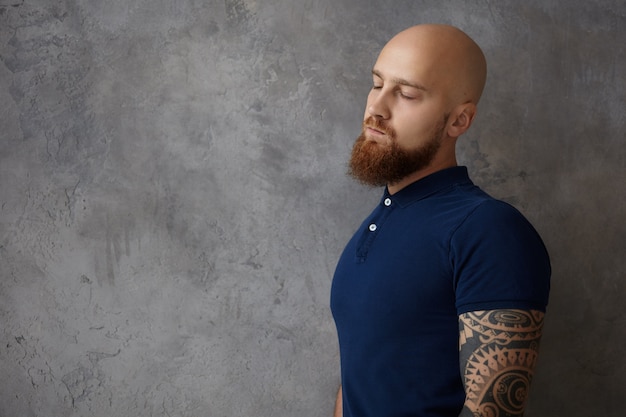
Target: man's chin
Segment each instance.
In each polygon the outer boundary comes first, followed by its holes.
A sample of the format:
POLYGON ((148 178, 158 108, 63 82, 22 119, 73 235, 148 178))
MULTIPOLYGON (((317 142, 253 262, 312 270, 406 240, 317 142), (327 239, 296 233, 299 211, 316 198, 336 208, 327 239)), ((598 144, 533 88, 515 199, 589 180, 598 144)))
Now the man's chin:
POLYGON ((374 152, 378 153, 383 152, 390 147, 391 143, 387 139, 383 138, 367 137, 367 135, 361 145, 361 149, 367 152, 374 152))
POLYGON ((390 143, 390 139, 385 135, 371 135, 365 134, 364 137, 365 138, 364 143, 372 144, 377 145, 384 146, 388 146, 390 143))

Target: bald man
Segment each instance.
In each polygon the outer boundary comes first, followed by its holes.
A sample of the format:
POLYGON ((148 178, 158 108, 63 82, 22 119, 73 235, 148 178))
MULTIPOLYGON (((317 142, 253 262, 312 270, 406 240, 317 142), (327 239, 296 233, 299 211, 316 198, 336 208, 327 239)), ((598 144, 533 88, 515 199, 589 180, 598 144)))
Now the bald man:
POLYGON ((350 160, 350 174, 362 183, 385 188, 381 200, 349 241, 337 265, 331 289, 331 308, 338 332, 341 366, 341 383, 335 407, 335 417, 395 417, 522 416, 534 370, 549 291, 550 263, 546 248, 534 228, 515 208, 486 194, 471 182, 466 167, 458 166, 455 153, 456 140, 471 127, 486 78, 486 62, 480 47, 460 29, 443 25, 419 25, 397 34, 382 50, 372 70, 373 84, 367 100, 362 131, 355 143, 350 160))

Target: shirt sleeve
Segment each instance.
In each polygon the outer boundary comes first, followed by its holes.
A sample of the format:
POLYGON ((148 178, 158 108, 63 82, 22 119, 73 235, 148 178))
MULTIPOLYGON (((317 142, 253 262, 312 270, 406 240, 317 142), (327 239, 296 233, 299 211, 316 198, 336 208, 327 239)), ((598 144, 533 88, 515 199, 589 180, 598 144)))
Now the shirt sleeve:
POLYGON ((540 236, 528 221, 513 207, 506 203, 496 200, 486 200, 477 206, 464 220, 452 235, 450 245, 450 255, 453 272, 457 311, 459 315, 470 311, 500 309, 505 308, 545 310, 548 302, 551 270, 549 256, 540 236))

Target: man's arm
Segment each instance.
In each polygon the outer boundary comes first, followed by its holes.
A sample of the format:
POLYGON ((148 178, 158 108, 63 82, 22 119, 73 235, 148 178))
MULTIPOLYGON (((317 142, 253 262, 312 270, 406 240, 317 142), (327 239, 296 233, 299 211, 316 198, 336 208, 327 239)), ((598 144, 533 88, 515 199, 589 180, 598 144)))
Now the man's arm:
POLYGON ((337 394, 333 417, 341 417, 343 416, 342 403, 342 387, 340 386, 337 394))
POLYGON ((543 312, 531 310, 500 309, 502 310, 475 311, 459 315, 460 337, 459 341, 461 374, 465 384, 466 398, 464 407, 459 417, 486 417, 490 416, 511 417, 519 417, 523 416, 530 385, 537 360, 544 316, 543 312))

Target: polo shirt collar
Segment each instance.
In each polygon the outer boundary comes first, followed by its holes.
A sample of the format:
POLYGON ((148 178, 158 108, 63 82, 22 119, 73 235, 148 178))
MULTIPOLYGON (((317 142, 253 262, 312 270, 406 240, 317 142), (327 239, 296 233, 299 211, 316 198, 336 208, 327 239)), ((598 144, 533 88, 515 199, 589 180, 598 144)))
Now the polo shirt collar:
POLYGON ((422 199, 445 188, 464 183, 472 183, 468 174, 467 167, 463 166, 457 166, 438 171, 429 175, 405 187, 391 196, 386 186, 382 202, 389 198, 402 207, 406 206, 414 202, 422 199))

